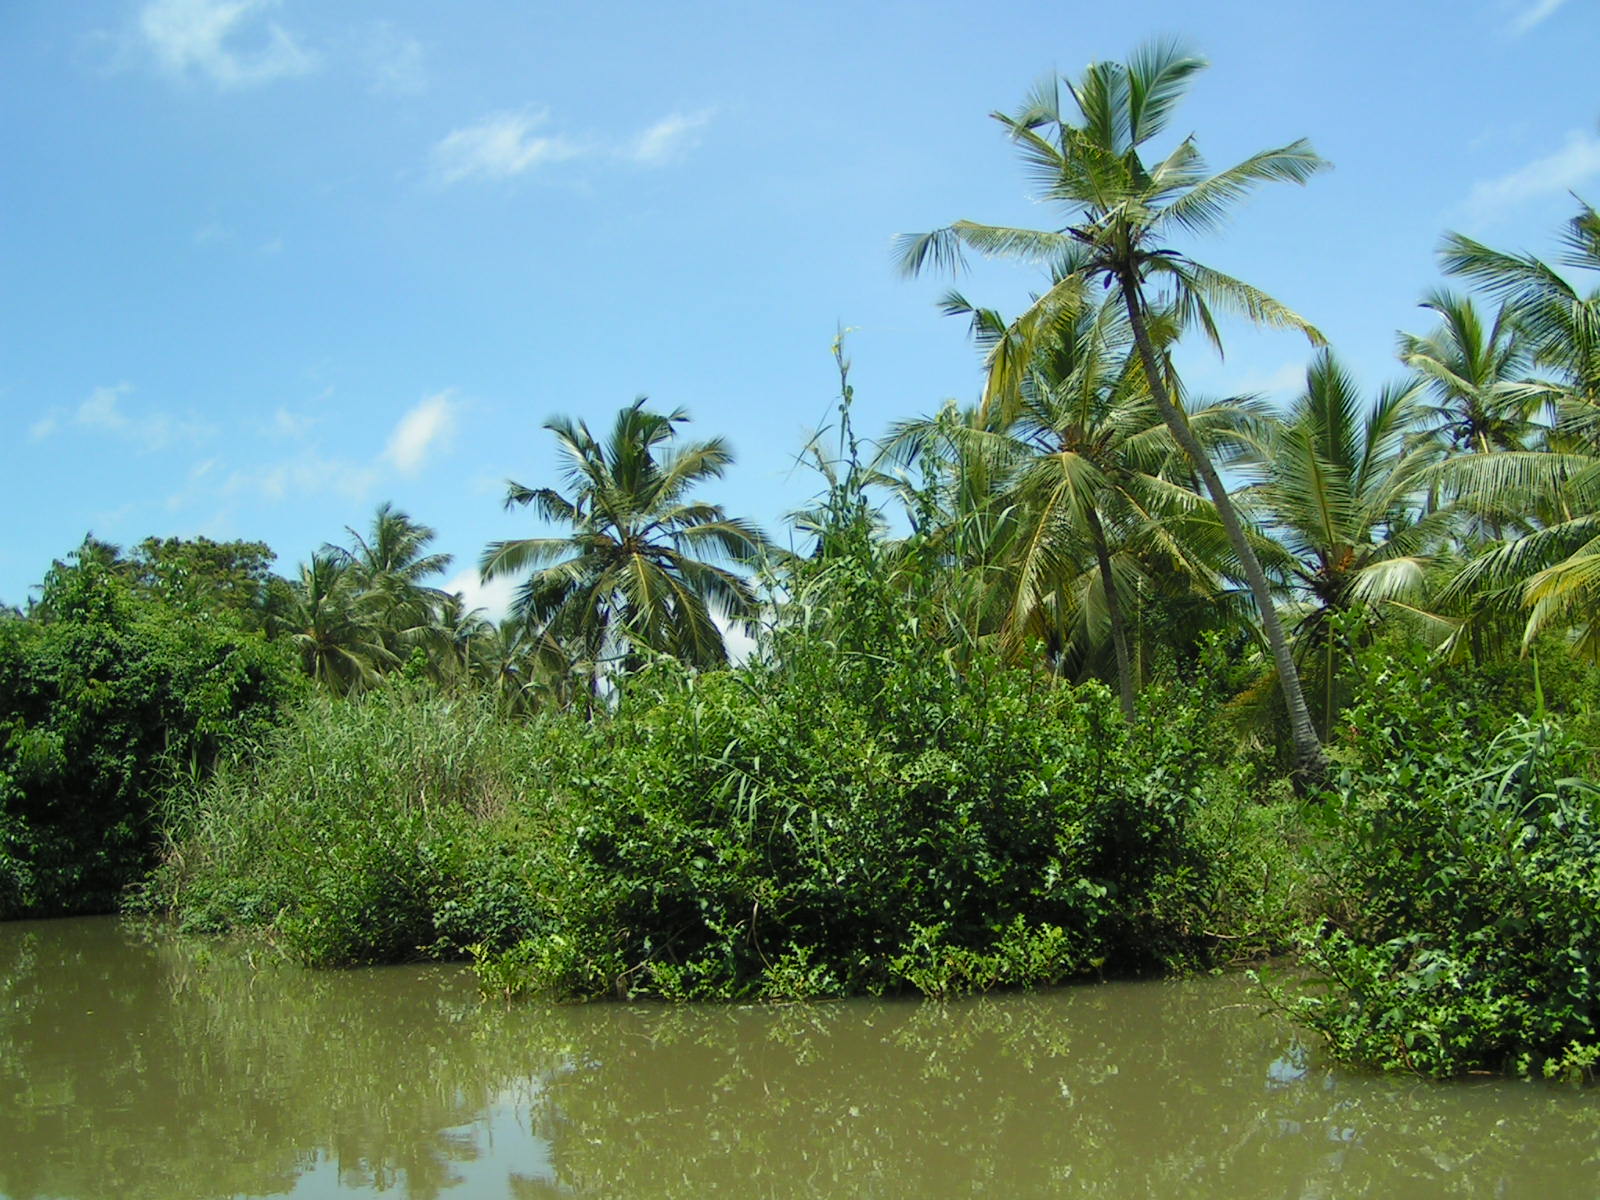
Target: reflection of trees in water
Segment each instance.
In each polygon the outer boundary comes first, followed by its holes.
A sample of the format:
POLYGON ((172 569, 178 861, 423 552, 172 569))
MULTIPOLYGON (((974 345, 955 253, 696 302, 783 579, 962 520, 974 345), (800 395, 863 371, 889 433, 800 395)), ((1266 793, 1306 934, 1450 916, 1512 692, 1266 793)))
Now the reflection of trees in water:
POLYGON ((1600 1143, 1600 1113, 1589 1096, 1512 1084, 1442 1086, 1335 1074, 1319 1066, 1275 1021, 1263 1021, 1241 981, 1114 985, 1036 996, 994 997, 953 1005, 840 1003, 778 1010, 612 1010, 604 1050, 586 1054, 587 1066, 549 1082, 534 1109, 534 1128, 551 1140, 557 1179, 583 1195, 688 1196, 718 1190, 763 1195, 1212 1195, 1277 1197, 1567 1194, 1592 1180, 1600 1143))
POLYGON ((550 1069, 538 1047, 488 1037, 475 994, 459 974, 406 970, 329 974, 249 967, 219 955, 209 963, 174 941, 126 942, 107 920, 0 930, 0 1144, 0 1194, 20 1198, 39 1196, 180 1198, 285 1192, 321 1160, 335 1163, 344 1186, 404 1187, 402 1194, 427 1200, 451 1185, 456 1165, 476 1157, 475 1140, 463 1130, 511 1079, 550 1069))
POLYGON ((335 1163, 341 1185, 428 1199, 449 1192, 515 1196, 861 1195, 1225 1195, 1232 1196, 1561 1195, 1588 1190, 1600 1160, 1600 1097, 1508 1083, 1439 1085, 1331 1074, 1272 1021, 1263 1021, 1241 980, 1083 987, 1049 995, 994 997, 956 1004, 846 1002, 781 1008, 481 1007, 462 973, 427 969, 319 973, 249 969, 220 954, 208 964, 174 941, 125 942, 108 921, 0 927, 0 1194, 12 1197, 194 1197, 291 1191, 302 1174, 335 1163), (555 1181, 538 1178, 541 1152, 529 1133, 549 1141, 555 1181), (69 1047, 86 1051, 69 1070, 69 1047))

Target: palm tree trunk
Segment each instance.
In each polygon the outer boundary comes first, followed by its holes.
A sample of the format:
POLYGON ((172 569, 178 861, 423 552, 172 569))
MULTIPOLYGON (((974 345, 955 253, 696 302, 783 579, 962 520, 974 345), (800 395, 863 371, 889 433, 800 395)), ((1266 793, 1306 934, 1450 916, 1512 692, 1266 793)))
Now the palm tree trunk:
POLYGON ((1086 505, 1084 510, 1091 533, 1108 610, 1115 656, 1121 707, 1126 721, 1131 724, 1136 720, 1135 697, 1127 644, 1126 629, 1119 593, 1115 584, 1109 552, 1101 522, 1092 505, 1086 505))
POLYGON ((1314 786, 1327 774, 1327 759, 1306 704, 1299 676, 1263 571, 1245 533, 1243 525, 1216 468, 1168 394, 1143 316, 1143 298, 1136 277, 1122 273, 1119 279, 1123 298, 1154 402, 1168 428, 1193 463, 1213 501, 1229 541, 1244 570, 1275 663, 1288 714, 1295 750, 1295 773, 1303 786, 1314 786))

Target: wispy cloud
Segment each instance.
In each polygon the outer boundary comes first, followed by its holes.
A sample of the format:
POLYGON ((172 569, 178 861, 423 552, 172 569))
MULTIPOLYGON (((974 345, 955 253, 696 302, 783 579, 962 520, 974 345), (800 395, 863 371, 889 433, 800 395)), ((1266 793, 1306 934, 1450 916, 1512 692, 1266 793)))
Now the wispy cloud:
POLYGON ((1478 223, 1487 222, 1526 201, 1575 189, 1600 174, 1600 136, 1580 131, 1570 132, 1561 149, 1496 178, 1475 183, 1464 203, 1468 220, 1478 223))
POLYGON ((216 430, 204 422, 159 411, 129 413, 122 400, 134 390, 126 382, 113 386, 96 387, 74 410, 54 409, 33 423, 29 428, 30 439, 38 441, 73 428, 132 442, 145 451, 161 450, 175 444, 197 444, 211 437, 216 430))
POLYGON ((223 497, 250 496, 273 501, 334 493, 358 500, 366 498, 377 482, 380 474, 376 468, 345 459, 324 457, 313 451, 306 451, 275 463, 231 471, 218 490, 223 497))
POLYGON ((1511 31, 1518 36, 1525 34, 1546 20, 1565 4, 1567 0, 1537 0, 1513 18, 1510 24, 1511 31))
POLYGON ((710 109, 692 113, 673 113, 656 122, 634 139, 625 152, 625 156, 638 164, 646 166, 660 166, 679 160, 699 143, 699 131, 709 123, 713 114, 710 109))
POLYGON ((383 457, 403 474, 414 475, 420 470, 429 455, 436 449, 447 444, 455 429, 457 404, 450 391, 444 391, 422 400, 402 417, 394 429, 383 457))
POLYGON ((520 175, 542 164, 570 159, 582 152, 578 146, 558 135, 546 135, 536 132, 548 119, 547 112, 524 111, 494 113, 471 125, 455 130, 435 144, 432 154, 434 177, 447 184, 473 178, 507 179, 520 175))
POLYGON ((279 24, 266 18, 267 11, 276 6, 272 0, 151 0, 139 11, 138 33, 161 69, 183 79, 195 74, 222 88, 248 87, 309 72, 316 64, 316 57, 279 24))
POLYGON ((229 240, 232 235, 230 230, 220 222, 211 221, 195 230, 192 236, 193 243, 197 246, 205 246, 214 245, 229 240))
POLYGON ((322 418, 308 414, 295 412, 280 405, 274 413, 270 427, 272 433, 280 437, 302 441, 322 418))
POLYGON ((374 28, 368 39, 363 56, 370 79, 371 90, 379 94, 398 95, 415 95, 425 90, 428 82, 423 45, 416 37, 402 33, 387 22, 380 22, 374 28))

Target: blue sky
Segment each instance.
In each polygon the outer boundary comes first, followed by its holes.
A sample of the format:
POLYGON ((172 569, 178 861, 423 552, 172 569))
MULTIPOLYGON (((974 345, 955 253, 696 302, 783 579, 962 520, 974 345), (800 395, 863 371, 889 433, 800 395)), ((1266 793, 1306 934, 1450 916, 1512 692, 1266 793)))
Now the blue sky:
MULTIPOLYGON (((284 573, 388 499, 435 528, 463 589, 485 542, 536 532, 531 513, 501 511, 504 481, 557 482, 547 417, 567 412, 600 427, 639 393, 692 414, 691 434, 727 436, 738 462, 706 496, 782 535, 781 517, 817 487, 794 462, 808 432, 832 414, 834 328, 847 325, 862 433, 979 392, 978 359, 933 303, 949 281, 899 279, 891 239, 961 218, 1053 227, 1058 214, 1035 203, 990 110, 1013 108, 1038 76, 1124 55, 1152 35, 1178 35, 1212 61, 1173 123, 1219 165, 1305 135, 1336 167, 1307 186, 1263 189, 1223 235, 1185 249, 1265 288, 1315 322, 1370 388, 1393 374, 1394 331, 1428 329, 1416 301, 1439 281, 1433 254, 1445 229, 1468 231, 1495 245, 1546 251, 1576 192, 1600 199, 1600 1, 1452 0, 1177 3, 578 4, 149 0, 55 4, 18 0, 0 13, 0 182, 0 467, 9 493, 0 552, 0 601, 15 603, 88 532, 127 545, 149 534, 266 540, 284 573)), ((1291 395, 1308 349, 1288 334, 1236 330, 1225 363, 1195 347, 1182 357, 1196 392, 1291 395)), ((1036 281, 1024 270, 982 264, 959 285, 976 300, 1014 312, 1036 281)))

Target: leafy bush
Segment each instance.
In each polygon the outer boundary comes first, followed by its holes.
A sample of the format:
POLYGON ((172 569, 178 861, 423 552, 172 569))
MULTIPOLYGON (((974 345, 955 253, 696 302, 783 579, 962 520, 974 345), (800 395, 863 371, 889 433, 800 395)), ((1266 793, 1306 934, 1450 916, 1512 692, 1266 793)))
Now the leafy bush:
POLYGON ((250 743, 269 728, 296 687, 289 665, 276 648, 234 624, 200 617, 136 595, 111 569, 85 554, 74 565, 58 565, 46 580, 41 618, 0 617, 0 917, 111 911, 122 889, 138 879, 152 863, 160 842, 152 818, 153 797, 174 778, 202 776, 219 752, 250 743))
POLYGON ((1210 958, 1234 915, 1217 907, 1237 898, 1209 838, 1261 826, 1201 818, 1202 810, 1247 808, 1243 773, 1227 762, 1205 716, 1180 693, 1161 696, 1138 727, 1125 725, 1109 692, 1002 667, 975 648, 960 664, 929 646, 924 602, 903 579, 847 556, 818 569, 821 585, 797 590, 789 616, 764 657, 738 671, 693 675, 665 662, 627 681, 616 712, 591 724, 569 723, 547 769, 574 823, 548 874, 562 880, 546 934, 508 957, 480 956, 486 988, 563 994, 608 992, 675 998, 793 997, 912 989, 935 995, 1048 982, 1099 971, 1137 972, 1210 958))
POLYGON ((1292 1014, 1327 1038, 1335 1054, 1349 1061, 1443 1076, 1484 1069, 1566 1076, 1591 1071, 1600 1051, 1600 800, 1591 753, 1535 703, 1535 718, 1518 717, 1494 737, 1481 729, 1457 679, 1445 680, 1419 660, 1388 658, 1375 670, 1364 698, 1347 712, 1340 785, 1328 804, 1330 915, 1307 937, 1307 959, 1323 986, 1286 1001, 1292 1014))

